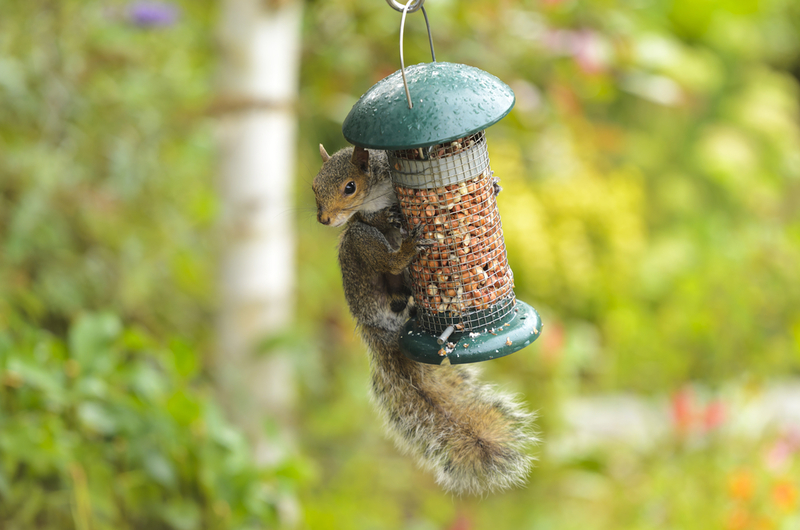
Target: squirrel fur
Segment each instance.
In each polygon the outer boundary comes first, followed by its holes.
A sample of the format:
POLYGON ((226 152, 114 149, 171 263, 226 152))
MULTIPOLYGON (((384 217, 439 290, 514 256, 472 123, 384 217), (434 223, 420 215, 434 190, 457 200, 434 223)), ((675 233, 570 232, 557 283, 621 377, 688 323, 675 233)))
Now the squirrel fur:
POLYGON ((371 373, 371 398, 384 419, 387 430, 401 451, 413 454, 424 468, 434 472, 438 485, 453 493, 481 494, 523 484, 531 466, 532 459, 526 451, 537 441, 531 429, 533 417, 512 398, 479 381, 475 367, 421 364, 405 357, 399 349, 400 334, 405 323, 415 310, 408 281, 407 265, 433 242, 420 239, 417 230, 406 231, 391 181, 386 152, 347 147, 329 156, 320 144, 323 165, 312 185, 317 204, 317 218, 321 224, 344 227, 339 243, 339 260, 347 303, 369 352, 371 373))

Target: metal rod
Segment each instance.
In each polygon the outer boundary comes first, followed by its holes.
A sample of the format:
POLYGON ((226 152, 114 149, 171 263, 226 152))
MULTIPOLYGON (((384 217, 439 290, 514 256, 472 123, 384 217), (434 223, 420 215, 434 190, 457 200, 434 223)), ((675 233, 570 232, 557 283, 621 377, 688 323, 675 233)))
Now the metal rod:
POLYGON ((426 10, 423 5, 421 8, 423 13, 426 25, 428 36, 430 48, 431 52, 432 62, 436 62, 436 60, 434 51, 434 47, 432 39, 430 26, 426 10))
POLYGON ((444 343, 449 337, 455 329, 453 325, 449 325, 445 330, 437 339, 438 344, 444 344, 444 343))
POLYGON ((400 50, 401 72, 408 103, 409 109, 413 109, 413 107, 406 77, 405 72, 403 50, 403 38, 405 21, 408 10, 411 5, 416 0, 409 0, 403 10, 401 21, 400 34, 400 50))

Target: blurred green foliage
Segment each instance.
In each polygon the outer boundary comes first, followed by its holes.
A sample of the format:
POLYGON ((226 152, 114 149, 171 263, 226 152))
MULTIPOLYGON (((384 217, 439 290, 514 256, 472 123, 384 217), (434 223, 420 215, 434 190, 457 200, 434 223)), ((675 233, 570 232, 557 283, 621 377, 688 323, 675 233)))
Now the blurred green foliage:
MULTIPOLYGON (((452 499, 386 441, 367 398, 367 361, 342 297, 335 255, 336 231, 316 224, 309 184, 319 165, 316 145, 322 141, 330 152, 344 146, 340 123, 360 94, 399 67, 397 44, 400 16, 381 1, 306 2, 299 112, 297 323, 280 346, 293 354, 301 393, 293 417, 294 439, 305 458, 265 468, 254 463, 241 433, 223 420, 207 382, 217 242, 213 103, 217 3, 182 1, 177 22, 157 29, 134 25, 123 1, 0 1, 0 528, 267 528, 278 525, 282 499, 300 497, 305 527, 316 529, 619 528, 796 528, 798 521, 797 451, 782 468, 764 466, 765 456, 790 443, 785 432, 738 438, 718 427, 687 437, 677 421, 663 427, 669 433, 646 450, 615 443, 586 452, 559 447, 569 400, 596 392, 634 392, 670 407, 668 397, 689 383, 704 387, 732 418, 741 402, 725 390, 731 381, 755 393, 763 384, 800 373, 800 7, 794 0, 554 0, 493 2, 432 0, 427 3, 438 60, 476 65, 509 83, 518 97, 515 111, 487 132, 492 165, 504 188, 499 204, 518 296, 543 313, 545 332, 532 348, 484 365, 484 376, 520 393, 538 413, 544 440, 529 488, 481 499, 452 499)), ((419 14, 408 17, 405 43, 407 64, 430 60, 424 24, 419 14)))
POLYGON ((256 465, 244 435, 226 422, 206 380, 204 358, 209 349, 216 254, 213 125, 206 113, 213 90, 215 4, 187 2, 181 5, 182 20, 170 27, 150 28, 134 24, 128 2, 32 1, 2 0, 0 22, 0 528, 11 530, 50 529, 129 529, 264 528, 278 524, 278 504, 294 482, 292 462, 269 467, 256 465))
POLYGON ((124 328, 117 317, 109 313, 83 315, 70 327, 66 341, 23 322, 11 322, 11 331, 0 333, 0 411, 0 520, 8 530, 39 528, 122 529, 265 528, 276 521, 277 492, 267 485, 274 484, 275 472, 253 467, 251 451, 242 434, 229 425, 207 390, 194 383, 200 365, 193 349, 177 339, 165 348, 140 328, 124 328))
MULTIPOLYGON (((622 388, 660 392, 695 378, 721 383, 746 371, 759 377, 800 370, 800 180, 800 88, 793 73, 800 69, 800 10, 795 2, 728 0, 700 3, 660 0, 614 3, 600 1, 544 0, 524 2, 432 2, 428 8, 438 60, 478 65, 509 83, 517 94, 516 110, 487 132, 493 168, 510 192, 498 198, 518 295, 542 310, 547 325, 593 327, 599 352, 580 370, 588 389, 622 388)), ((339 123, 357 97, 379 78, 398 68, 398 18, 380 2, 314 3, 309 18, 304 93, 310 110, 304 123, 308 133, 315 132, 326 144, 342 145, 339 123)), ((404 45, 408 63, 429 60, 424 22, 411 16, 404 45)))
POLYGON ((0 267, 0 317, 16 311, 63 333, 77 311, 111 309, 152 328, 188 336, 202 331, 210 313, 213 255, 209 235, 217 210, 212 184, 213 155, 210 121, 202 116, 212 92, 213 47, 206 35, 214 21, 211 6, 185 6, 187 18, 194 22, 159 31, 136 27, 127 20, 125 2, 18 2, 3 0, 0 26, 0 227, 3 257, 0 267), (162 292, 170 292, 169 303, 153 303, 162 292))
MULTIPOLYGON (((544 442, 529 488, 482 500, 451 500, 437 493, 427 477, 409 470, 381 440, 378 426, 363 434, 371 413, 366 400, 352 395, 366 377, 365 361, 352 356, 351 322, 340 318, 341 303, 315 294, 335 280, 335 233, 316 230, 329 244, 321 246, 311 230, 301 242, 301 311, 326 324, 322 359, 332 385, 311 390, 310 454, 321 454, 323 482, 309 492, 311 528, 336 528, 339 520, 357 520, 353 528, 731 528, 790 528, 798 522, 797 504, 783 512, 767 502, 775 483, 787 479, 795 490, 800 486, 792 472, 764 469, 763 454, 780 432, 755 441, 712 436, 700 448, 682 442, 678 432, 647 452, 632 451, 625 444, 557 460, 566 402, 593 392, 634 392, 658 401, 695 382, 722 396, 728 383, 753 388, 800 373, 800 7, 792 0, 690 2, 679 0, 555 0, 492 2, 439 0, 427 2, 437 60, 475 65, 501 78, 516 91, 516 109, 487 132, 492 167, 504 188, 498 199, 517 295, 540 311, 546 324, 542 338, 529 349, 485 365, 485 376, 522 393, 539 413, 544 442), (726 484, 739 468, 753 475, 754 501, 740 511, 726 484), (383 470, 365 470, 367 456, 341 447, 360 438, 383 470)), ((357 98, 378 80, 399 68, 398 39, 400 16, 381 2, 311 2, 307 16, 302 88, 303 165, 309 179, 319 165, 315 144, 322 140, 329 152, 345 145, 339 125, 357 98)), ((410 14, 405 33, 406 64, 431 60, 423 18, 410 14)), ((736 403, 723 400, 726 418, 737 417, 736 403)), ((298 200, 311 210, 311 196, 306 190, 298 200)))

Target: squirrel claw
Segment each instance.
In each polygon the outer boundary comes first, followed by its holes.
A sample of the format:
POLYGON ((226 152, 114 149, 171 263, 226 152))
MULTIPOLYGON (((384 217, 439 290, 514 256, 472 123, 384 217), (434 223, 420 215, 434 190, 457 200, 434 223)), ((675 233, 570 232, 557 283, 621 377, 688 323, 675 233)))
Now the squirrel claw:
POLYGON ((493 177, 492 181, 494 194, 496 197, 502 190, 503 189, 499 184, 500 179, 497 177, 493 177))
POLYGON ((423 232, 423 226, 424 225, 421 224, 414 226, 411 230, 409 234, 409 239, 419 240, 423 232))
POLYGON ((410 237, 414 242, 418 252, 424 252, 429 248, 437 243, 435 240, 425 239, 422 238, 423 232, 423 225, 421 224, 414 227, 411 231, 410 237))
POLYGON ((389 224, 393 227, 397 229, 402 229, 403 227, 404 218, 398 204, 394 204, 390 206, 387 212, 387 220, 389 224))
POLYGON ((437 243, 435 240, 425 239, 418 239, 415 243, 418 252, 422 252, 426 251, 437 243))

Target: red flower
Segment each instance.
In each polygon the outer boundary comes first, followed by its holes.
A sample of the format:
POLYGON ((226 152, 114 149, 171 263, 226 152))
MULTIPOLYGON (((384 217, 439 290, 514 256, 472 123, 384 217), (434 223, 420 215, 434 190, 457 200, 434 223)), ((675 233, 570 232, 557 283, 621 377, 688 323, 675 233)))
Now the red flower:
POLYGON ((694 421, 694 396, 692 391, 689 387, 685 387, 673 395, 671 404, 673 420, 677 431, 682 434, 686 434, 690 429, 694 421))
POLYGON ((680 435, 685 435, 693 431, 698 431, 703 435, 718 427, 725 421, 726 412, 724 403, 719 400, 712 400, 706 404, 699 403, 690 387, 684 387, 674 394, 671 401, 671 411, 676 430, 680 435))
POLYGON ((706 406, 703 417, 703 426, 707 432, 718 427, 725 421, 725 408, 722 402, 718 400, 713 400, 706 406))

